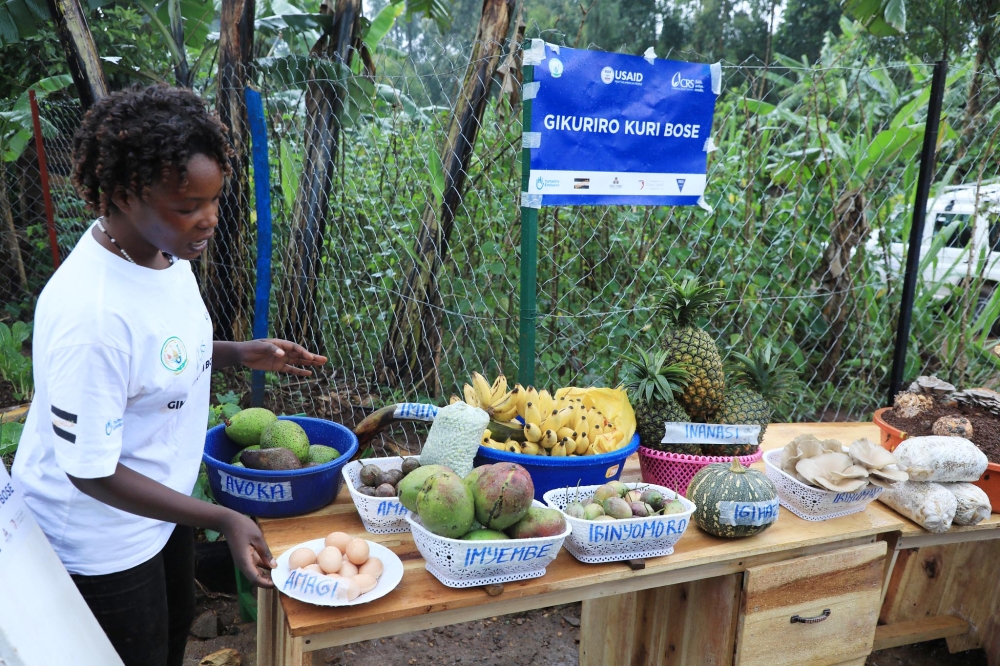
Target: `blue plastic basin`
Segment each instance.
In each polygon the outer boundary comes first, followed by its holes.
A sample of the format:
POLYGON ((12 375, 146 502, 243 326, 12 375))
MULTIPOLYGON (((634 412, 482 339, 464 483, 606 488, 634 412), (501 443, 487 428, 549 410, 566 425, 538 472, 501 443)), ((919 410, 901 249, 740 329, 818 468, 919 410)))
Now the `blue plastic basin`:
POLYGON ((639 438, 637 433, 626 446, 614 452, 590 456, 578 456, 554 457, 517 454, 481 446, 474 461, 474 467, 501 462, 512 462, 523 466, 531 476, 535 491, 535 499, 542 501, 544 493, 552 489, 603 484, 620 478, 626 459, 638 450, 639 438))
POLYGON ((242 449, 227 437, 223 424, 208 430, 203 456, 208 472, 209 484, 215 500, 221 505, 247 515, 271 518, 298 515, 316 510, 332 502, 340 490, 343 479, 341 470, 358 449, 358 440, 352 431, 340 424, 314 417, 278 417, 296 422, 304 429, 311 443, 333 447, 341 453, 340 457, 326 464, 298 470, 284 471, 257 470, 234 466, 228 463, 242 449))

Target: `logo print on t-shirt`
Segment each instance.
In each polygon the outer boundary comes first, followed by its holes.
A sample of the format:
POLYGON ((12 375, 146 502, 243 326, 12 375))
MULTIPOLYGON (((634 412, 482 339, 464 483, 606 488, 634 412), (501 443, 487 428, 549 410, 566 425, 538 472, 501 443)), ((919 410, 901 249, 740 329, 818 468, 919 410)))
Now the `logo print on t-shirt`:
POLYGON ((184 370, 188 362, 188 356, 185 345, 180 338, 173 336, 165 341, 162 347, 160 356, 162 365, 168 370, 176 374, 178 374, 184 370))

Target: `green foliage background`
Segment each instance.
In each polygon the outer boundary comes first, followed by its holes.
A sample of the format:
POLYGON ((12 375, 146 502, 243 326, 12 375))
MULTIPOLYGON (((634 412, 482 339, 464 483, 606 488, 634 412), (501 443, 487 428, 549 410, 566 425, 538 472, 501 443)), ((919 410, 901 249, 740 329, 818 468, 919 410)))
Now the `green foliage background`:
MULTIPOLYGON (((639 53, 654 44, 659 57, 724 61, 724 85, 712 133, 718 148, 709 158, 708 212, 695 208, 583 207, 542 209, 539 222, 538 383, 550 388, 573 384, 616 384, 621 378, 622 356, 656 346, 664 326, 653 295, 669 276, 699 276, 725 286, 724 304, 703 324, 717 336, 724 353, 773 339, 805 385, 776 419, 863 419, 885 402, 899 303, 900 279, 885 257, 908 236, 931 71, 924 58, 948 54, 951 64, 935 187, 997 178, 996 128, 1000 126, 997 79, 976 40, 991 24, 977 21, 955 2, 908 5, 907 33, 877 41, 842 15, 838 3, 789 0, 778 22, 773 2, 678 1, 586 4, 541 0, 526 4, 527 34, 563 44, 639 53), (823 290, 824 258, 837 202, 846 191, 863 191, 871 234, 850 256, 851 286, 839 357, 829 362, 835 335, 821 310, 831 296, 823 290)), ((335 382, 363 400, 432 399, 410 388, 388 390, 370 381, 412 254, 423 206, 435 197, 437 147, 466 64, 480 1, 454 0, 448 25, 403 13, 377 47, 375 80, 333 69, 325 73, 351 92, 320 274, 321 339, 304 342, 328 351, 335 382)), ((516 376, 519 285, 520 108, 509 96, 494 95, 480 131, 466 195, 441 276, 443 343, 440 358, 440 391, 455 394, 473 370, 516 376)), ((305 52, 318 33, 268 17, 316 9, 316 3, 275 3, 261 3, 254 81, 265 97, 270 135, 276 286, 281 280, 303 151, 305 52)), ((1000 296, 981 298, 983 258, 972 266, 968 287, 936 299, 941 284, 920 284, 906 377, 932 372, 961 385, 992 384, 998 369, 988 349, 1000 296)), ((102 8, 91 24, 100 50, 117 60, 108 64, 115 88, 135 80, 171 80, 169 55, 144 16, 118 2, 102 8)), ((16 99, 28 82, 66 71, 43 29, 0 77, 0 98, 16 99)), ((36 293, 51 270, 42 225, 35 219, 20 219, 36 293)), ((62 247, 69 248, 88 223, 63 178, 56 178, 62 247)), ((215 94, 211 32, 187 46, 189 61, 203 57, 195 86, 211 101, 215 94)), ((72 92, 50 94, 46 113, 57 140, 73 131, 72 92)), ((11 317, 30 318, 31 297, 6 306, 11 317)), ((19 185, 10 163, 7 178, 12 191, 19 185)), ((934 249, 923 260, 926 267, 938 260, 934 249)), ((372 17, 388 4, 375 0, 372 17)))

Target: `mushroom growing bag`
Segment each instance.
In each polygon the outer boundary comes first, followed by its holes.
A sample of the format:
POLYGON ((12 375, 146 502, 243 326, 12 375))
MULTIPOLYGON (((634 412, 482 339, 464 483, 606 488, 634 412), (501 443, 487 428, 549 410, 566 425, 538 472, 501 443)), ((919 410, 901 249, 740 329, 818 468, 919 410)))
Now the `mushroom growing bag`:
POLYGON ((929 531, 938 533, 947 531, 951 527, 957 508, 957 501, 954 494, 942 485, 937 483, 907 481, 898 483, 884 489, 878 500, 882 502, 902 515, 912 520, 929 531))
POLYGON ((981 488, 969 483, 946 483, 941 485, 953 494, 958 502, 954 520, 955 524, 968 526, 975 525, 989 518, 992 510, 989 498, 981 488))
POLYGON ((933 436, 912 437, 899 444, 893 452, 899 462, 899 466, 908 472, 910 481, 958 482, 969 482, 978 480, 987 469, 988 461, 986 455, 967 439, 959 437, 933 436))

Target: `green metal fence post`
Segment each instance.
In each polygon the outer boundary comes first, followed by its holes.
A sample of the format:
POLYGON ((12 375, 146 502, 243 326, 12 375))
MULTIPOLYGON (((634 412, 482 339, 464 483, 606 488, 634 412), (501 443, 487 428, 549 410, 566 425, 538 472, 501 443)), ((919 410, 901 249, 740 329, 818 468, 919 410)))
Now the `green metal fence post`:
MULTIPOLYGON (((536 316, 537 318, 536 293, 538 214, 538 209, 524 206, 523 200, 520 209, 521 219, 520 314, 518 379, 522 385, 526 386, 534 384, 536 316)), ((521 194, 529 192, 530 160, 530 149, 522 145, 522 165, 521 194)), ((531 131, 531 118, 532 100, 522 98, 522 133, 531 131)), ((523 84, 533 82, 534 66, 523 66, 523 84)))

